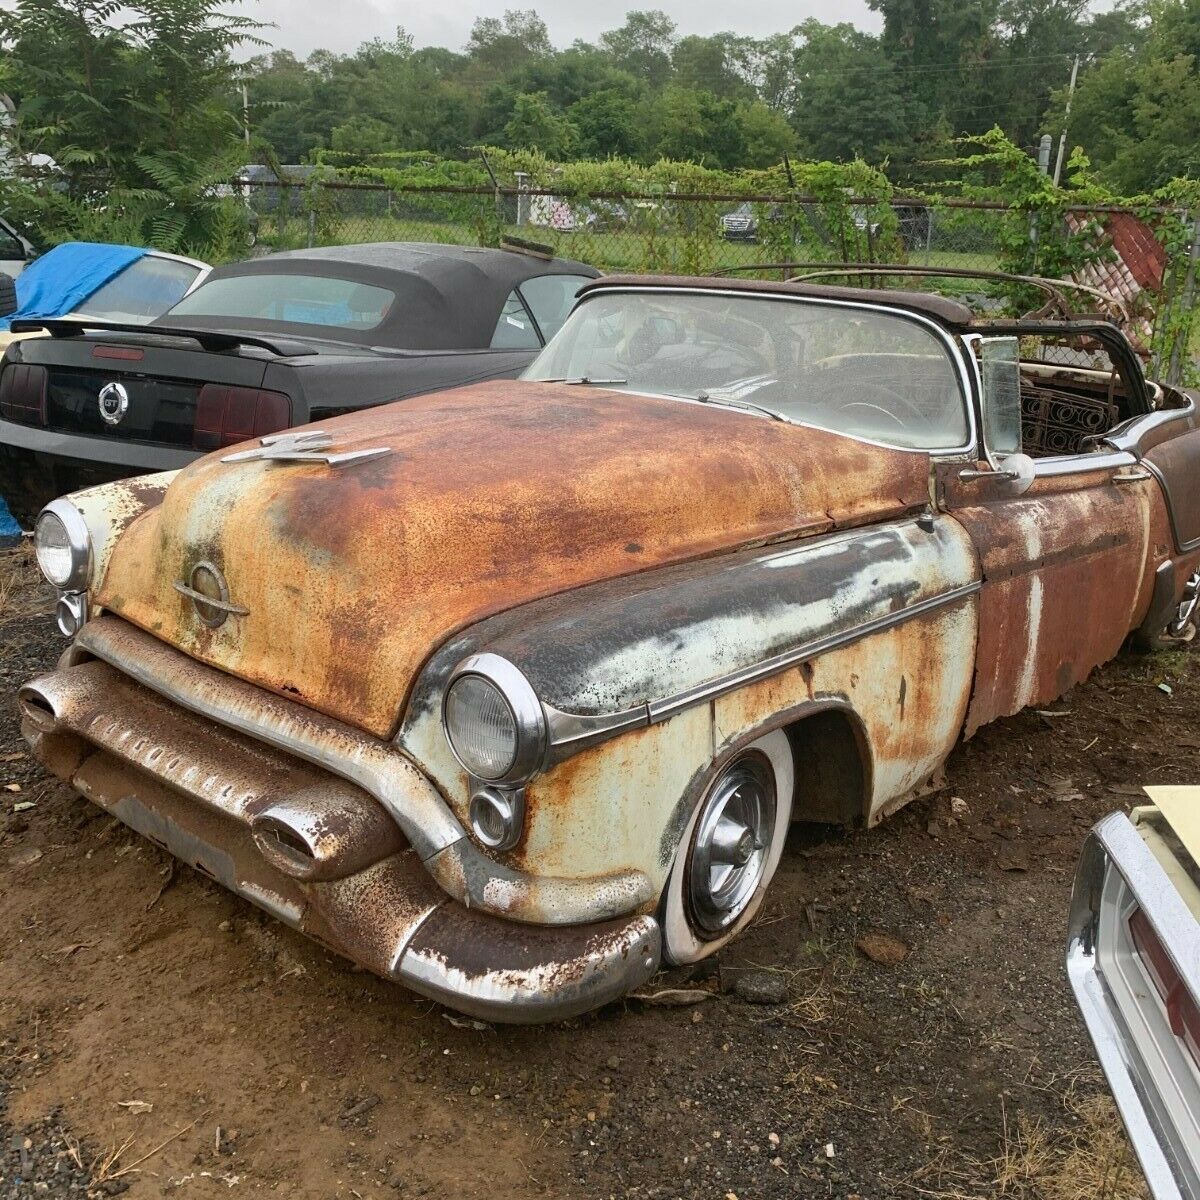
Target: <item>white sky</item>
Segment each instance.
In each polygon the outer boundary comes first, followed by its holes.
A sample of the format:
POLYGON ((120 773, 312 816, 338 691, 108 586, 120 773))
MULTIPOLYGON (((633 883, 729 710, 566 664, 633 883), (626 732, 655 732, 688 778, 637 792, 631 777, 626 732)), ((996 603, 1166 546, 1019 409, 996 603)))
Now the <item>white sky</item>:
POLYGON ((302 57, 318 47, 345 54, 373 36, 390 37, 400 24, 412 35, 417 46, 438 45, 461 50, 476 16, 501 16, 506 8, 534 8, 547 23, 552 42, 562 48, 579 37, 593 42, 600 32, 621 25, 629 8, 661 8, 675 20, 682 34, 709 34, 730 29, 736 21, 736 33, 755 37, 786 30, 812 16, 830 24, 845 20, 865 29, 879 30, 881 22, 862 0, 748 0, 732 5, 726 0, 636 0, 632 2, 588 4, 577 0, 438 0, 434 3, 414 3, 409 0, 243 0, 243 11, 257 19, 274 23, 278 27, 263 33, 265 39, 302 57))

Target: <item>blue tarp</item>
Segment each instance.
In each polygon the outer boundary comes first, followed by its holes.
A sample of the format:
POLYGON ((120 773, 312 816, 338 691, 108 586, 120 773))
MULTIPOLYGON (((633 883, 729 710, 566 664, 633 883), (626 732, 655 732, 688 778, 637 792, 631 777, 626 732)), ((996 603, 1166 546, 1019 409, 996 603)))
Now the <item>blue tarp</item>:
POLYGON ((33 261, 16 279, 18 310, 10 318, 0 319, 0 329, 8 329, 11 321, 24 318, 46 318, 66 315, 132 263, 143 257, 148 252, 144 249, 121 245, 78 242, 68 242, 60 245, 33 261))
POLYGON ((22 534, 21 527, 11 514, 2 496, 0 496, 0 548, 7 548, 19 544, 22 534))

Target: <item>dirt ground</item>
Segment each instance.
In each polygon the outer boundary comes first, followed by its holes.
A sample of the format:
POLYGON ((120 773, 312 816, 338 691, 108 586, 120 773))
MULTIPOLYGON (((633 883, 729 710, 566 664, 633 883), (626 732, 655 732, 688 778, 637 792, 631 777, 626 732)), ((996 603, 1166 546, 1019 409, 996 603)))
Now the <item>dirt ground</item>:
POLYGON ((1200 674, 1187 654, 1119 659, 1042 715, 1029 712, 986 729, 953 754, 944 792, 916 803, 872 831, 795 830, 759 922, 709 967, 653 985, 699 992, 700 1002, 682 1008, 632 999, 580 1020, 539 1029, 481 1028, 347 965, 185 868, 46 777, 23 750, 11 698, 19 682, 53 664, 62 647, 28 556, 0 556, 0 1196, 358 1197, 716 1197, 1022 1197, 1061 1200, 1145 1195, 1072 1002, 1061 965, 1069 881, 1085 830, 1105 812, 1132 804, 1137 783, 1195 782, 1200 733, 1200 674), (775 986, 778 1004, 749 1003, 743 996, 775 986))

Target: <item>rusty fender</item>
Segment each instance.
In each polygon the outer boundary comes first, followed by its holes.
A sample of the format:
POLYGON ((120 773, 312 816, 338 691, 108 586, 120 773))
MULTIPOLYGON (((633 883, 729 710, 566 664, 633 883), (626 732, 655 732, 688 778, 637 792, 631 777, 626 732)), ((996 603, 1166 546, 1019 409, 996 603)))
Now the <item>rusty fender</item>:
POLYGON ((117 618, 107 614, 85 625, 57 671, 26 684, 18 694, 26 722, 43 733, 65 732, 127 760, 147 775, 247 824, 257 836, 260 853, 290 876, 317 880, 356 869, 401 837, 447 894, 465 905, 541 924, 585 924, 645 909, 655 897, 649 880, 634 870, 582 878, 532 877, 482 855, 429 779, 396 747, 198 663, 117 618), (260 760, 270 747, 277 753, 271 774, 260 760), (323 790, 330 799, 313 800, 323 790))
POLYGON ((943 761, 961 729, 973 674, 979 568, 971 542, 956 521, 941 517, 905 520, 612 581, 523 607, 478 624, 438 650, 419 679, 396 742, 434 779, 461 820, 466 820, 470 783, 448 749, 440 720, 441 695, 457 663, 485 650, 505 657, 523 672, 552 716, 551 730, 606 729, 604 737, 576 739, 549 751, 547 769, 526 788, 525 830, 519 844, 497 858, 520 875, 588 878, 635 870, 661 891, 700 779, 728 745, 771 724, 775 715, 840 705, 857 715, 871 761, 864 818, 917 785, 943 761))
POLYGON ((161 505, 167 489, 180 472, 170 471, 107 483, 73 493, 71 499, 86 521, 92 540, 92 588, 98 587, 105 578, 115 544, 137 518, 161 505))

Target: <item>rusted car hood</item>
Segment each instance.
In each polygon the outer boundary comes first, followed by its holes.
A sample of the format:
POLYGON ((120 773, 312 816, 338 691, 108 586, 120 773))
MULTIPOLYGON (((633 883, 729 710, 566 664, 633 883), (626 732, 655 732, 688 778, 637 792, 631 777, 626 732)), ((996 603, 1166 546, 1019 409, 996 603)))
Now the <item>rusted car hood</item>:
POLYGON ((500 381, 439 393, 321 423, 341 450, 387 446, 385 457, 337 469, 318 463, 222 462, 219 453, 193 463, 173 481, 161 505, 135 519, 115 547, 95 596, 98 603, 202 661, 382 737, 393 731, 421 663, 452 633, 480 618, 548 594, 729 548, 893 516, 922 506, 928 499, 928 458, 713 406, 544 383, 500 381), (226 577, 232 602, 248 610, 212 631, 175 587, 202 559, 216 564, 226 577))

